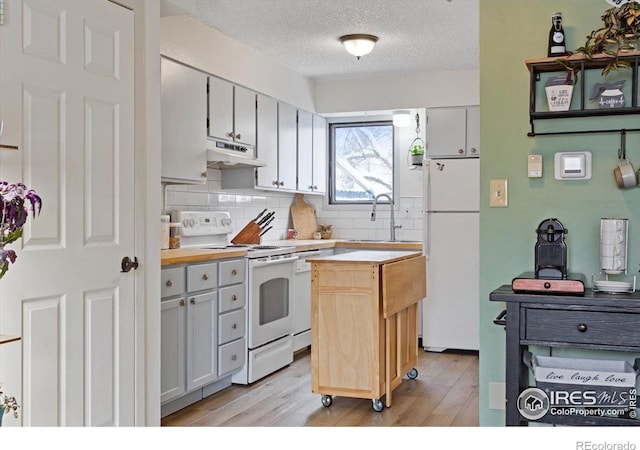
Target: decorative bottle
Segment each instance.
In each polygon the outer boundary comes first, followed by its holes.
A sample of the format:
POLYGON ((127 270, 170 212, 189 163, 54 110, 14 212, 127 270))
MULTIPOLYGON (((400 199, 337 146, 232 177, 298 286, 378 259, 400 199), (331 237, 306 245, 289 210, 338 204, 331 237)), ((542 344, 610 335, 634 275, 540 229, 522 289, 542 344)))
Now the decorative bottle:
POLYGON ((549 33, 548 48, 548 56, 550 57, 566 55, 565 35, 562 24, 562 12, 554 12, 552 15, 552 25, 549 33))

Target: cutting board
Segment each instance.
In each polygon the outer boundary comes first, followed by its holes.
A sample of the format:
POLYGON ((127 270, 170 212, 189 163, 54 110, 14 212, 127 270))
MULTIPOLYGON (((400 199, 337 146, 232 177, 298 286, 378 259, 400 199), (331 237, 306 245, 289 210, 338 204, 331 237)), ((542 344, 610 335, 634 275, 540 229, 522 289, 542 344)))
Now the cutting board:
POLYGON ((297 239, 313 239, 313 233, 317 231, 318 229, 315 213, 313 206, 305 202, 303 194, 296 194, 294 202, 291 206, 290 209, 293 225, 298 233, 297 239))

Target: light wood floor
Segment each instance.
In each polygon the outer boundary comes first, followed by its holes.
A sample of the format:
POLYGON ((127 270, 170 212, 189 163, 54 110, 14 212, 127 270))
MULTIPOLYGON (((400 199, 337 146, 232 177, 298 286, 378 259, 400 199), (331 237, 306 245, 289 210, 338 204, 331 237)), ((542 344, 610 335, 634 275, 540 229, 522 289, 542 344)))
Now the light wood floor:
POLYGON ((417 368, 419 375, 414 381, 407 378, 393 392, 393 405, 379 413, 372 410, 372 400, 341 397, 334 397, 331 407, 322 407, 320 395, 311 393, 310 351, 305 351, 297 354, 293 364, 249 386, 235 385, 162 419, 162 426, 308 426, 312 427, 337 426, 479 426, 478 403, 478 353, 426 352, 420 348, 417 368))

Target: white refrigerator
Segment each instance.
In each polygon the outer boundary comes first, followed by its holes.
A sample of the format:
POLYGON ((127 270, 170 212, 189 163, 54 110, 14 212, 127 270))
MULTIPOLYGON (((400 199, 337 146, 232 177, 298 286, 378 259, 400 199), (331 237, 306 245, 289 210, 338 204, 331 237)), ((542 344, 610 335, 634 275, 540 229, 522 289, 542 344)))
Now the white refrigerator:
POLYGON ((447 159, 427 159, 423 168, 424 184, 424 251, 428 258, 427 267, 427 296, 422 309, 422 345, 428 351, 443 351, 447 349, 479 350, 479 172, 479 158, 451 158, 447 159))

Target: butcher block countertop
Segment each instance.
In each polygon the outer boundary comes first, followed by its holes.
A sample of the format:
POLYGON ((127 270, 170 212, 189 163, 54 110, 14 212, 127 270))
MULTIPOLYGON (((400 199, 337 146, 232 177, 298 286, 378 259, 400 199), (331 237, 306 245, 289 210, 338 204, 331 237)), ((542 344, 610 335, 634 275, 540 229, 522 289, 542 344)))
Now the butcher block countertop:
POLYGON ((330 262, 331 263, 363 263, 386 264, 409 258, 417 257, 422 255, 421 251, 385 250, 360 250, 358 251, 321 257, 311 257, 306 259, 307 262, 316 263, 330 262))
MULTIPOLYGON (((352 253, 362 253, 362 250, 371 249, 376 249, 379 253, 383 253, 386 257, 390 257, 390 251, 398 250, 402 253, 414 251, 420 252, 422 248, 422 244, 418 242, 361 241, 351 240, 323 239, 321 240, 285 240, 263 241, 262 245, 290 246, 295 248, 295 251, 303 251, 337 247, 348 248, 353 248, 362 249, 352 253)), ((218 259, 243 257, 248 253, 246 249, 231 248, 219 249, 179 248, 179 249, 161 250, 161 266, 186 263, 199 262, 218 259)))
POLYGON ((265 245, 293 246, 298 251, 312 250, 326 248, 353 248, 366 249, 413 250, 422 250, 422 245, 420 242, 398 241, 394 242, 388 241, 360 240, 328 239, 322 239, 320 240, 280 240, 264 242, 265 245))
POLYGON ((228 258, 237 258, 244 257, 248 253, 246 249, 231 248, 225 249, 209 249, 187 248, 181 248, 177 249, 161 250, 161 266, 185 263, 200 262, 204 261, 228 258))

